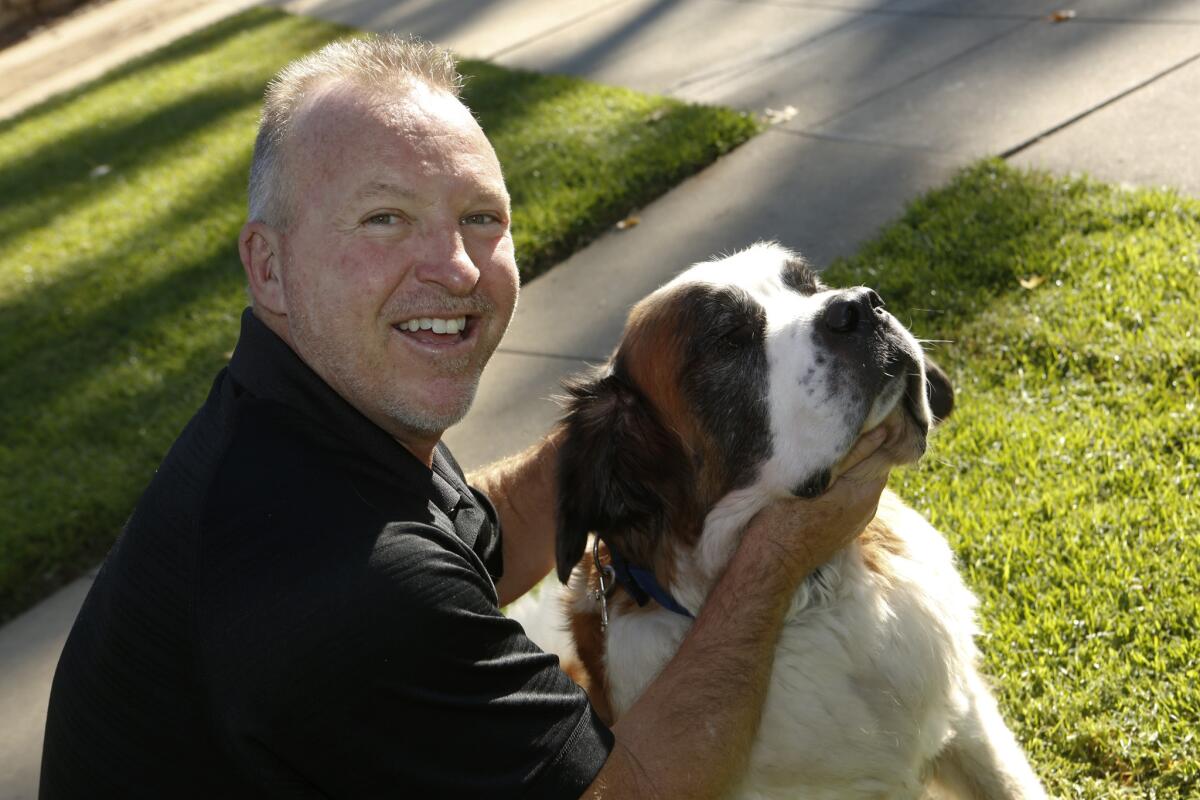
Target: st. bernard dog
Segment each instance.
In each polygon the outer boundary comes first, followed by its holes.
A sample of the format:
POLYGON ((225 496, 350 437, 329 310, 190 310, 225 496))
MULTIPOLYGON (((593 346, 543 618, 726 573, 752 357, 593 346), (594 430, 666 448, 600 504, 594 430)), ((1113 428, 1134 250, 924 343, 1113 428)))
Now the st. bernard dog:
MULTIPOLYGON (((916 461, 923 453, 930 424, 949 413, 953 395, 943 373, 927 365, 919 344, 869 288, 831 289, 796 254, 776 244, 762 243, 726 258, 695 265, 639 303, 631 313, 619 348, 601 372, 570 385, 560 456, 558 575, 564 582, 578 678, 609 722, 622 716, 675 653, 752 516, 776 497, 820 494, 859 435, 877 425, 890 425, 886 446, 897 464, 916 461), (619 579, 600 606, 598 566, 619 579)), ((977 669, 975 599, 955 569, 954 558, 942 534, 888 491, 862 536, 811 575, 797 591, 780 639, 761 725, 738 796, 746 798, 912 798, 926 796, 1033 798, 1046 796, 977 669)))

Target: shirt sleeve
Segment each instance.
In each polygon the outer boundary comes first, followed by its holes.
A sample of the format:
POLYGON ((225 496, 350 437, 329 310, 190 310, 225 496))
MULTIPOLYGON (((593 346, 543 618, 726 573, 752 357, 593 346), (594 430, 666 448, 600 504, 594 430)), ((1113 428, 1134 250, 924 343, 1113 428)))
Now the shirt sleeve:
POLYGON ((334 568, 313 569, 312 581, 281 580, 260 619, 230 627, 237 640, 222 650, 242 653, 223 672, 231 740, 242 743, 241 759, 268 784, 280 786, 301 781, 329 797, 578 798, 594 778, 612 749, 612 734, 594 714, 582 690, 559 669, 557 657, 541 651, 524 634, 518 623, 503 616, 492 602, 492 588, 479 570, 478 558, 455 537, 430 525, 389 524, 374 541, 371 551, 334 568))

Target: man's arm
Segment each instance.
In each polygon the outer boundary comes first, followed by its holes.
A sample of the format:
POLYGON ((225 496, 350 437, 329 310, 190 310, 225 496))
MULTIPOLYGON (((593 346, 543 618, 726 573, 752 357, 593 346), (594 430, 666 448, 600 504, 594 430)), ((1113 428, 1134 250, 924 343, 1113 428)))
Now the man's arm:
POLYGON ((585 796, 591 800, 627 798, 706 798, 723 796, 742 774, 759 722, 771 675, 777 640, 796 587, 806 576, 859 534, 874 515, 889 470, 883 456, 873 455, 885 437, 880 429, 861 439, 844 463, 847 469, 822 497, 812 500, 782 500, 763 510, 749 525, 738 548, 675 656, 613 729, 617 745, 585 796))
POLYGON ((512 602, 525 593, 546 576, 555 565, 555 545, 557 490, 557 454, 564 432, 556 427, 546 438, 521 453, 498 462, 470 475, 469 482, 486 494, 496 508, 501 523, 504 572, 496 587, 502 606, 512 602))
MULTIPOLYGON (((765 509, 749 524, 740 545, 676 655, 613 729, 617 744, 585 798, 700 798, 721 796, 741 774, 760 719, 772 668, 776 642, 796 586, 812 571, 860 533, 873 516, 889 470, 883 456, 875 454, 886 434, 878 429, 860 440, 842 465, 846 469, 823 496, 812 500, 783 500, 765 509)), ((502 602, 512 601, 552 569, 555 516, 554 471, 558 441, 553 436, 519 456, 499 464, 477 478, 497 506, 504 528, 506 569, 502 602), (512 574, 507 565, 511 556, 517 569, 512 574)))

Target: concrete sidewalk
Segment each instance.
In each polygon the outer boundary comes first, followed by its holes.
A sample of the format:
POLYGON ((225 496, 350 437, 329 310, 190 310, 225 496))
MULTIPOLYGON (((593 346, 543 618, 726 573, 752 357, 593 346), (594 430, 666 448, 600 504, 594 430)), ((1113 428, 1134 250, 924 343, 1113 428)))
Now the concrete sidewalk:
MULTIPOLYGON (((615 342, 628 306, 689 262, 771 237, 798 248, 819 264, 850 253, 913 198, 979 156, 1004 154, 1014 162, 1143 185, 1169 185, 1200 196, 1200 170, 1195 133, 1200 124, 1200 4, 1189 0, 589 0, 565 4, 552 0, 293 0, 277 4, 292 11, 373 29, 418 33, 471 56, 539 71, 564 72, 691 100, 723 103, 754 111, 793 108, 788 119, 641 211, 639 227, 611 233, 524 288, 515 324, 487 372, 472 414, 446 437, 466 467, 476 466, 529 444, 550 425, 557 411, 549 400, 563 375, 603 358, 615 342), (1066 7, 1075 17, 1054 23, 1051 14, 1066 7)), ((211 19, 215 9, 236 10, 252 1, 115 0, 71 21, 79 32, 50 31, 0 55, 0 116, 96 73, 211 19), (88 48, 79 42, 112 41, 96 31, 124 31, 121 47, 88 48), (55 64, 71 53, 69 79, 55 64), (152 27, 129 23, 154 18, 152 27)), ((85 578, 0 631, 0 798, 34 797, 49 674, 87 583, 85 578)))

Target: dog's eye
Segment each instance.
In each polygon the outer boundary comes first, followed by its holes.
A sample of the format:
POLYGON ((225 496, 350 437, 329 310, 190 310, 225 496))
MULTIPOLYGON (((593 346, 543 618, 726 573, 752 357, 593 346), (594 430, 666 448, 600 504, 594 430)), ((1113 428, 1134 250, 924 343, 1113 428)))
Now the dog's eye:
POLYGON ((754 343, 756 336, 756 330, 754 325, 750 321, 746 321, 734 326, 722 334, 722 340, 736 347, 744 347, 754 343))

